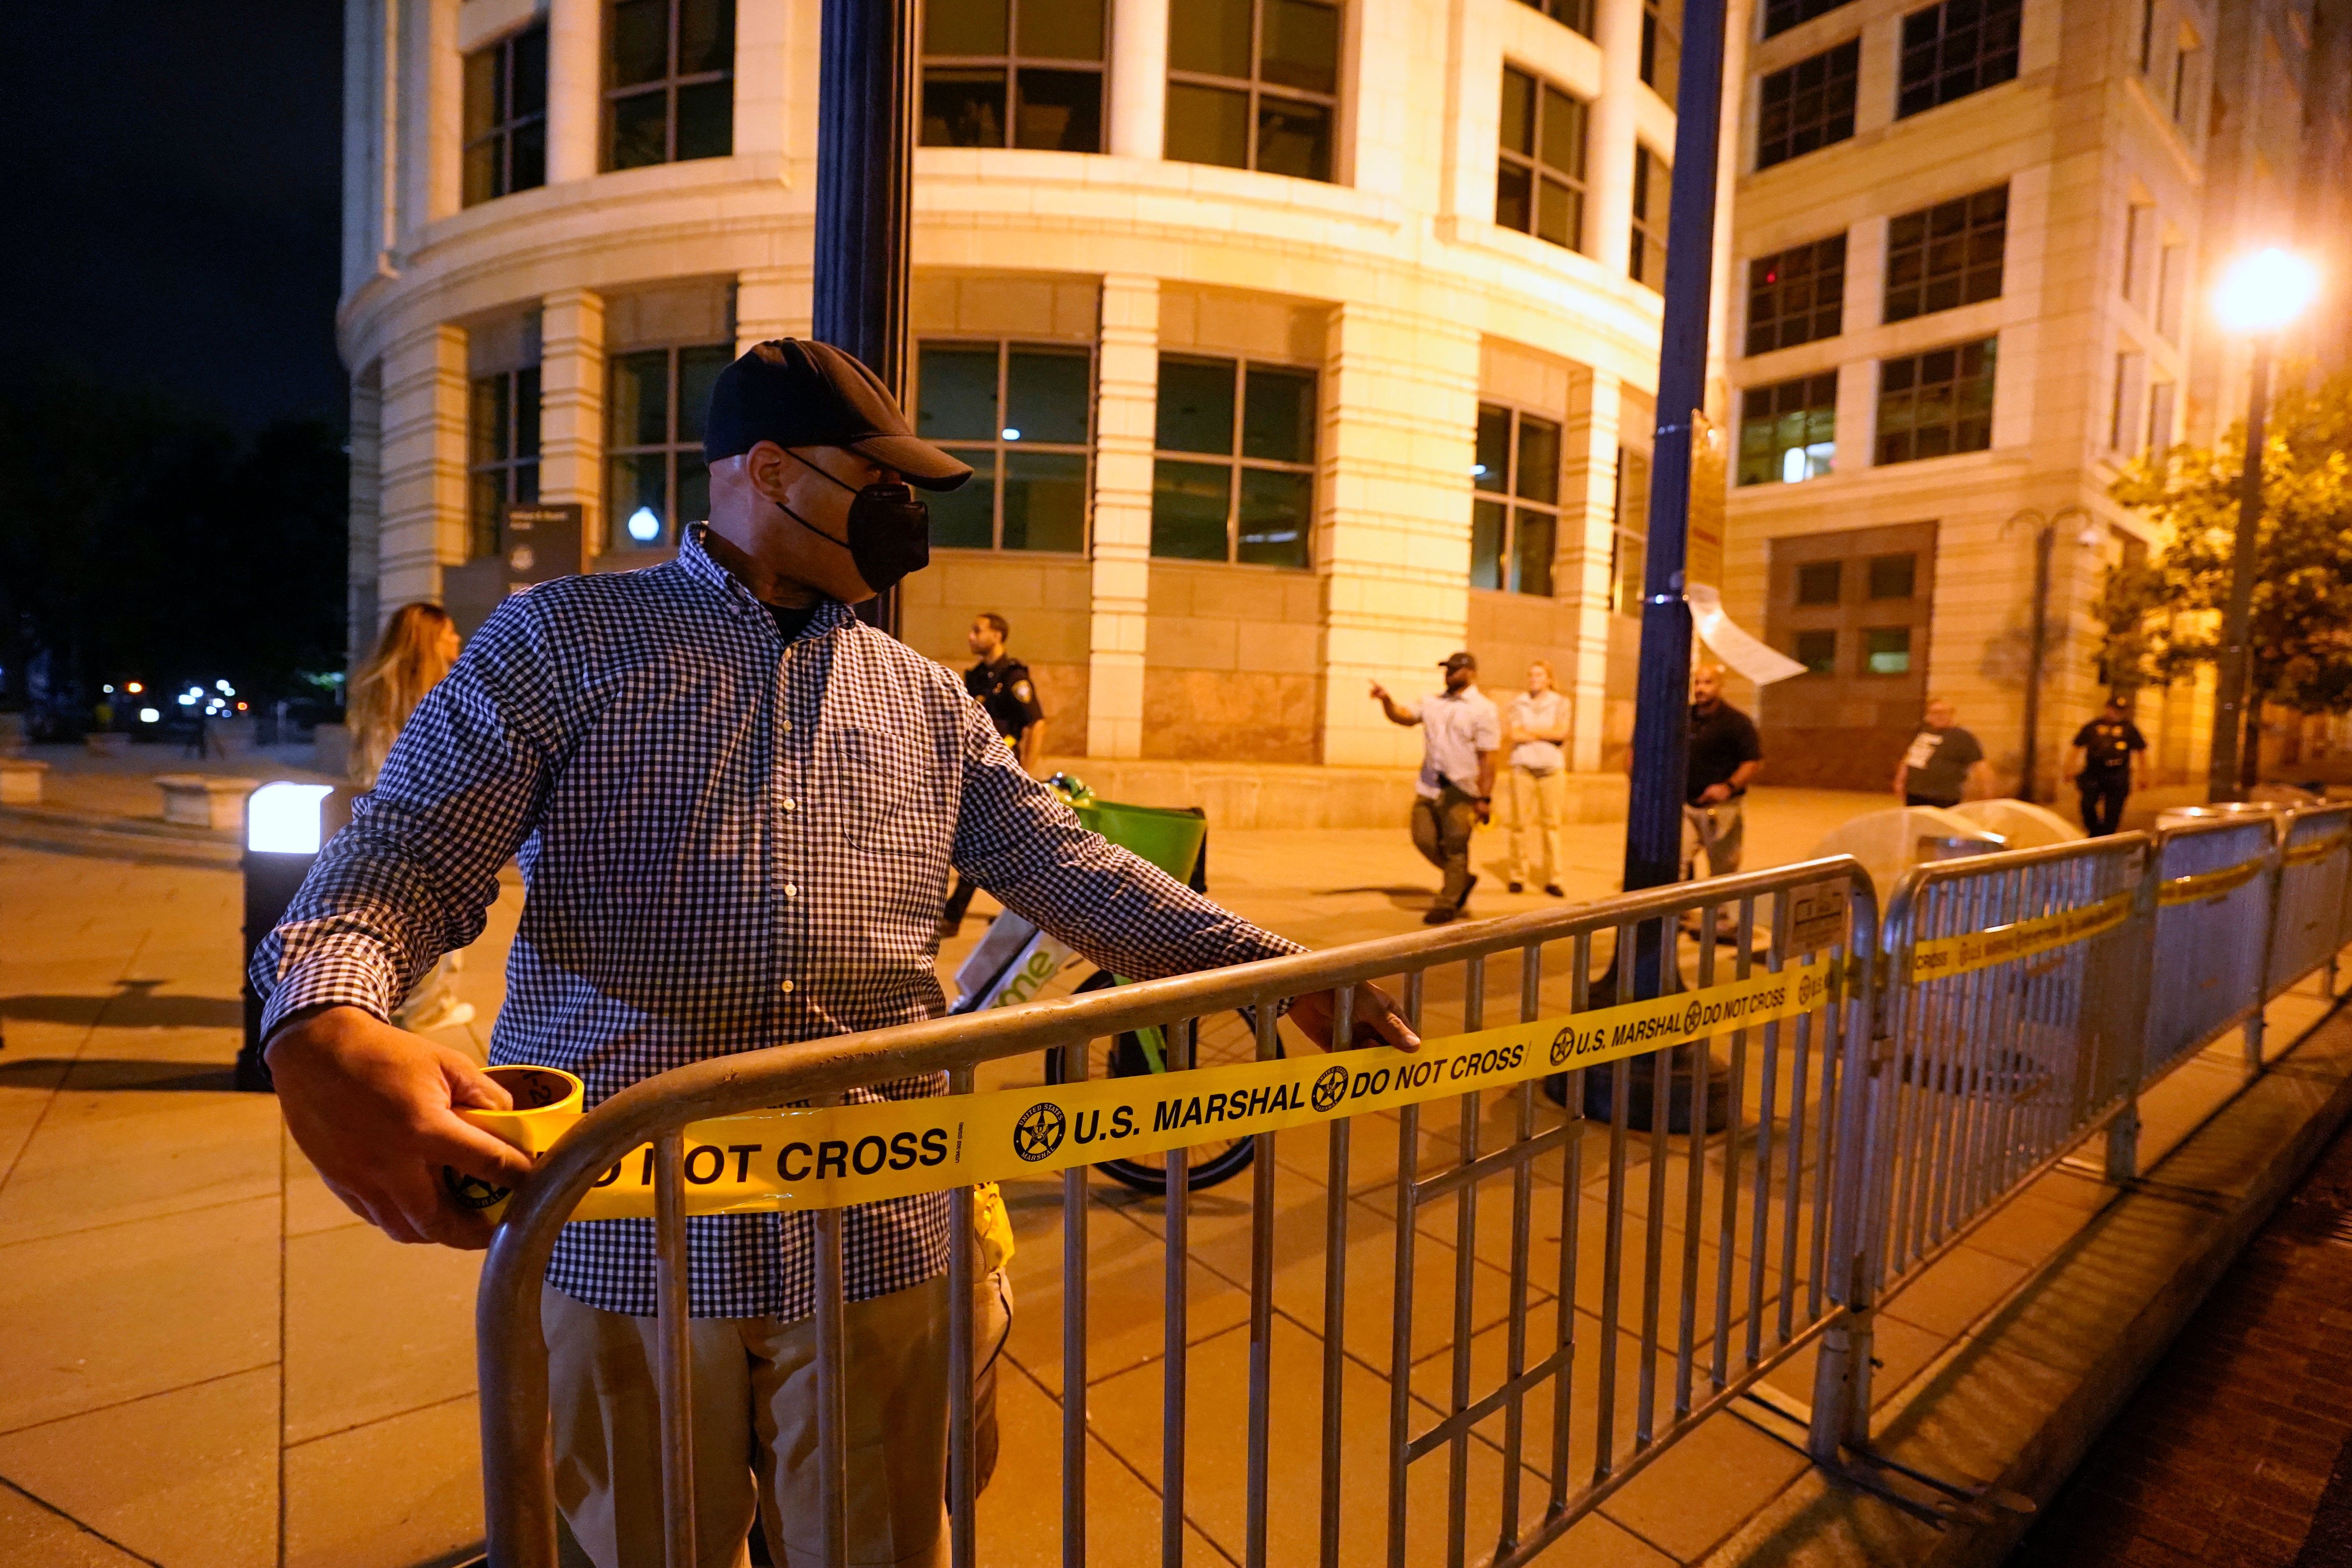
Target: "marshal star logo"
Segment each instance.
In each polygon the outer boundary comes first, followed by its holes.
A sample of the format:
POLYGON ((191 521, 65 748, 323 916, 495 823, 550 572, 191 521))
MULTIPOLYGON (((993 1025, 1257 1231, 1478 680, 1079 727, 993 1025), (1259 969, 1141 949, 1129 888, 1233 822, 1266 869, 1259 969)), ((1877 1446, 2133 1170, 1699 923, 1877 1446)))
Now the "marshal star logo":
POLYGON ((454 1199, 464 1207, 474 1210, 488 1209, 509 1196, 509 1189, 494 1186, 476 1177, 460 1173, 451 1167, 444 1166, 445 1186, 454 1199))
POLYGON ((1048 1101, 1034 1104, 1020 1116, 1013 1131, 1014 1152, 1024 1162, 1034 1163, 1052 1155, 1062 1145, 1066 1131, 1066 1120, 1061 1107, 1048 1101))
POLYGON ((1317 1079, 1312 1088, 1310 1100, 1313 1109, 1318 1112, 1327 1111, 1339 1103, 1345 1092, 1348 1081, 1347 1069, 1334 1066, 1326 1069, 1317 1079))

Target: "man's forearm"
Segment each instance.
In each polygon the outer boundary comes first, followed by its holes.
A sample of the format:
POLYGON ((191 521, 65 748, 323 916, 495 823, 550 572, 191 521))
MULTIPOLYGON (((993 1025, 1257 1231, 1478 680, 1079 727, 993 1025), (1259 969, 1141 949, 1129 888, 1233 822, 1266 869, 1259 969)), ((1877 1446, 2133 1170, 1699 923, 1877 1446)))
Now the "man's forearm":
POLYGON ((1496 752, 1480 752, 1477 784, 1479 798, 1491 800, 1494 791, 1496 769, 1496 752))

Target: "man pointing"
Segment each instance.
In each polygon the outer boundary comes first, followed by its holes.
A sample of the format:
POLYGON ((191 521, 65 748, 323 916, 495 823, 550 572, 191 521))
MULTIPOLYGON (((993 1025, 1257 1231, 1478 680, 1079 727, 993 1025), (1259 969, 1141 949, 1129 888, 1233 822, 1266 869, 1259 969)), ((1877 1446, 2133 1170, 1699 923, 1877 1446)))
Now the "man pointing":
MULTIPOLYGON (((942 1012, 933 940, 952 869, 1111 972, 1147 978, 1297 952, 1092 834, 1021 767, 953 676, 854 617, 849 609, 928 561, 928 516, 907 485, 951 489, 970 469, 912 435, 894 400, 863 365, 824 343, 762 342, 719 375, 706 422, 712 513, 664 566, 557 580, 506 600, 408 722, 378 778, 254 961, 268 1055, 290 1131, 338 1197, 396 1239, 481 1247, 488 1226, 443 1194, 441 1166, 505 1185, 526 1173, 521 1156, 458 1119, 456 1107, 504 1108, 505 1094, 461 1057, 383 1022, 417 973, 479 934, 502 862, 518 854, 527 889, 491 1059, 562 1067, 584 1079, 591 1105, 644 1077, 712 1056, 914 1021, 942 1012)), ((806 1215, 716 1215, 688 1221, 698 1537, 708 1563, 727 1564, 759 1514, 778 1563, 822 1552, 814 1429, 813 1257, 806 1215)), ((899 1564, 940 1562, 946 1429, 946 1194, 864 1204, 845 1211, 851 1562, 899 1564)), ((653 1412, 654 1258, 650 1221, 572 1224, 556 1244, 541 1309, 549 1347, 558 1502, 598 1568, 659 1563, 659 1444, 653 1412)), ((853 1089, 853 1103, 943 1094, 943 1074, 853 1089)), ((1375 997, 1360 1004, 1367 1038, 1418 1043, 1375 997)), ((1314 1041, 1328 1040, 1328 997, 1301 997, 1289 1016, 1314 1041)))

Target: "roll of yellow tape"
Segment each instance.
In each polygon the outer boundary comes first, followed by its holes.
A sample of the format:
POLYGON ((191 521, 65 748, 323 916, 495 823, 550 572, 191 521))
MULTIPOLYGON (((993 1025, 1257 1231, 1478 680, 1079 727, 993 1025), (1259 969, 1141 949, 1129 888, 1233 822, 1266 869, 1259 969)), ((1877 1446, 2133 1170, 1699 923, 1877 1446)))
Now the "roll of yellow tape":
MULTIPOLYGON (((584 1084, 576 1075, 544 1066, 515 1065, 488 1068, 487 1075, 508 1091, 514 1108, 505 1112, 459 1109, 461 1118, 530 1155, 536 1162, 583 1115, 584 1084)), ((444 1183, 457 1202, 469 1209, 495 1210, 509 1197, 510 1191, 444 1167, 444 1183)))

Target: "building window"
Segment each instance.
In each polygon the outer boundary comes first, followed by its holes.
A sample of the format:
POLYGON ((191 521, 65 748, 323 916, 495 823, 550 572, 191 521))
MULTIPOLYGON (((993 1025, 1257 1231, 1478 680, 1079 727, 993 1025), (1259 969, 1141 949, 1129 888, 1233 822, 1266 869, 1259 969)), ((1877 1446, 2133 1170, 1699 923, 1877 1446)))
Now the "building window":
POLYGON ((1850 0, 1764 0, 1762 36, 1769 38, 1814 18, 1838 9, 1850 0))
POLYGON ((2192 46, 2183 44, 2175 52, 2170 93, 2170 116, 2174 122, 2184 130, 2189 128, 2189 89, 2195 58, 2199 51, 2192 46))
POLYGON ((1851 40, 1764 77, 1760 82, 1757 169, 1769 168, 1802 154, 1851 138, 1854 132, 1858 78, 1859 39, 1851 40))
POLYGON ((1496 224, 1573 249, 1581 249, 1586 171, 1587 107, 1580 100, 1528 73, 1506 65, 1503 73, 1496 208, 1496 224))
POLYGON ((1102 152, 1105 36, 1104 0, 959 0, 925 7, 920 142, 927 146, 1008 147, 1090 153, 1102 152))
POLYGON ((2142 425, 2138 399, 2144 380, 2145 357, 2137 352, 2120 352, 2116 355, 2108 445, 2112 451, 2127 454, 2137 451, 2142 425))
POLYGON ((2022 0, 1944 0, 1904 17, 1896 118, 1909 117, 2017 77, 2022 0))
POLYGON ((1165 156, 1171 160, 1223 165, 1322 181, 1331 180, 1332 146, 1337 110, 1339 20, 1337 6, 1314 0, 1183 0, 1171 8, 1165 156))
POLYGON ((606 516, 611 520, 606 548, 614 552, 676 547, 683 526, 708 521, 709 484, 702 450, 703 423, 713 382, 735 355, 731 343, 646 350, 614 355, 609 363, 607 444, 609 468, 606 516))
POLYGON ((2157 26, 2157 0, 2142 0, 2138 52, 2138 71, 2144 77, 2149 73, 2153 64, 2157 26))
POLYGON ((2173 443, 2175 384, 2169 381, 2158 381, 2152 384, 2149 390, 2147 450, 2153 457, 2160 458, 2168 452, 2173 443))
POLYGON ((1092 363, 1086 348, 1014 342, 926 341, 918 348, 917 432, 973 467, 973 478, 957 489, 929 497, 933 543, 947 547, 1084 552, 1088 509, 1092 363))
POLYGON ((470 383, 467 418, 469 554, 477 559, 498 552, 500 524, 507 506, 534 504, 539 499, 541 405, 541 370, 536 366, 473 378, 470 383))
POLYGON ((1776 482, 1796 482, 1830 474, 1834 450, 1837 375, 1832 372, 1747 389, 1743 394, 1737 483, 1743 486, 1776 482))
POLYGON ((1877 461, 1881 466, 1990 448, 1997 339, 1987 339, 1881 362, 1881 384, 1877 417, 1877 461))
POLYGON ((1522 4, 1549 16, 1579 34, 1589 38, 1593 36, 1594 19, 1594 0, 1521 0, 1522 4))
POLYGON ((1647 517, 1650 494, 1651 461, 1649 455, 1619 446, 1613 498, 1611 583, 1611 607, 1614 613, 1633 616, 1641 616, 1645 580, 1647 517))
POLYGON ((1470 581, 1473 587, 1548 596, 1554 593, 1553 564, 1558 542, 1562 429, 1557 422, 1495 405, 1480 405, 1476 428, 1470 581))
POLYGON ((1998 298, 2002 291, 2008 195, 2006 184, 1895 217, 1889 224, 1884 320, 1893 322, 1998 298))
POLYGON ((464 57, 462 199, 466 206, 545 184, 546 140, 547 26, 541 23, 464 57))
POLYGON ((614 170, 727 155, 731 152, 735 0, 614 0, 608 12, 604 168, 614 170))
POLYGON ((1638 66, 1640 79, 1660 96, 1670 109, 1675 106, 1678 83, 1683 0, 1643 0, 1638 66))
POLYGON ((1317 375, 1310 370, 1244 361, 1162 354, 1160 363, 1150 552, 1156 556, 1256 563, 1303 569, 1309 564, 1318 411, 1317 375))
POLYGON ((1672 172, 1664 159, 1636 142, 1628 269, 1629 278, 1663 293, 1665 271, 1672 172))
POLYGON ((1795 603, 1801 606, 1837 605, 1842 600, 1843 561, 1833 559, 1802 563, 1797 568, 1795 603))
POLYGON ((1868 597, 1874 601, 1912 599, 1916 595, 1916 556, 1913 552, 1870 558, 1867 564, 1868 597))
POLYGON ((2157 331, 2168 341, 2177 341, 2181 291, 2186 276, 2183 247, 2179 244, 2166 244, 2158 251, 2155 309, 2157 331))
POLYGON ((1873 676, 1902 676, 1910 673, 1912 628, 1906 626, 1865 628, 1863 633, 1864 673, 1873 676))
POLYGON ((1806 673, 1833 676, 1836 672, 1837 631, 1831 629, 1798 631, 1794 637, 1794 658, 1804 668, 1806 673))
POLYGON ((1748 312, 1745 353, 1755 356, 1841 333, 1847 237, 1842 234, 1750 261, 1748 278, 1748 312))
POLYGON ((2153 225, 2154 207, 2148 204, 2130 203, 2127 206, 2119 292, 2127 302, 2139 303, 2137 289, 2140 278, 2139 255, 2153 225))

